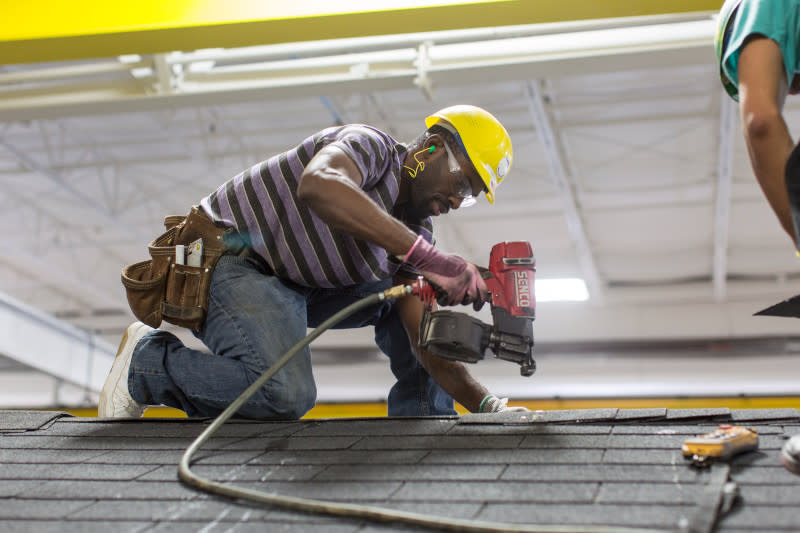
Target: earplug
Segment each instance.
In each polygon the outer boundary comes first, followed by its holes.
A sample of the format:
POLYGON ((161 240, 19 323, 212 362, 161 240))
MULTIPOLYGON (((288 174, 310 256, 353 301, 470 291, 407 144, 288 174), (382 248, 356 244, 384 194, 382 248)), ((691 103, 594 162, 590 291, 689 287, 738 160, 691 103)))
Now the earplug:
POLYGON ((431 145, 428 151, 430 152, 428 153, 433 153, 435 149, 435 146, 433 145, 431 145))

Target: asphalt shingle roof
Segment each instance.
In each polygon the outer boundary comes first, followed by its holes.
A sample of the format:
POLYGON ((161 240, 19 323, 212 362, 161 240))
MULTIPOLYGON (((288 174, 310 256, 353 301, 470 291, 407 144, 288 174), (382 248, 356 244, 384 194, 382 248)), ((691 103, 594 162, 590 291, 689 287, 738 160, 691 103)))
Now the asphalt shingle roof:
MULTIPOLYGON (((715 429, 719 423, 734 423, 756 428, 760 437, 760 450, 740 455, 731 462, 730 477, 740 488, 740 497, 731 511, 720 519, 715 531, 800 531, 800 477, 783 468, 778 455, 786 437, 800 433, 800 414, 793 409, 738 411, 723 409, 677 410, 656 409, 601 409, 507 414, 493 418, 478 414, 459 417, 336 419, 266 422, 230 421, 197 452, 192 471, 212 480, 284 495, 352 503, 460 519, 534 525, 540 524, 643 527, 674 531, 687 527, 715 468, 701 470, 691 467, 679 449, 685 439, 715 429)), ((361 532, 412 531, 413 527, 310 514, 229 499, 199 491, 178 481, 176 467, 187 446, 208 426, 209 420, 165 419, 115 420, 72 417, 62 412, 0 411, 0 529, 7 531, 183 531, 304 531, 361 532)))

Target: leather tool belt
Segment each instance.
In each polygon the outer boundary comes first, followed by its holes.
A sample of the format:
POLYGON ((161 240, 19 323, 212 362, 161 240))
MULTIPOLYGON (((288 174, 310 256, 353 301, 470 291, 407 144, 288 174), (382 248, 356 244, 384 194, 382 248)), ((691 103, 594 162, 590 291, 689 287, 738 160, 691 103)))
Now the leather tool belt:
POLYGON ((151 259, 129 265, 124 268, 121 275, 130 308, 138 320, 157 329, 163 320, 173 324, 191 329, 199 329, 204 322, 208 308, 209 288, 213 271, 220 257, 226 253, 239 253, 226 244, 237 239, 229 238, 237 235, 235 229, 216 226, 196 205, 186 216, 176 215, 167 216, 164 222, 166 231, 151 242, 148 246, 151 259), (196 255, 192 264, 183 264, 180 244, 185 249, 202 238, 202 251, 196 255))

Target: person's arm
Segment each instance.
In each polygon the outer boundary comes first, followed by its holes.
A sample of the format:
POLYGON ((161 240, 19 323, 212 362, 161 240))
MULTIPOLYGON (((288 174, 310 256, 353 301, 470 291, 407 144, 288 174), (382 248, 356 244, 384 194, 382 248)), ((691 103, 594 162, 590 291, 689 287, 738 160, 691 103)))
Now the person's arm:
POLYGON ((378 245, 397 257, 404 257, 414 247, 415 253, 405 259, 445 290, 450 304, 476 302, 481 302, 487 298, 487 289, 476 267, 457 256, 442 253, 426 242, 418 242, 418 236, 399 220, 383 210, 359 188, 364 177, 352 159, 341 150, 333 146, 328 146, 319 151, 306 166, 298 184, 297 198, 305 204, 321 219, 332 228, 378 245))
MULTIPOLYGON (((422 303, 417 297, 409 296, 396 301, 401 318, 417 358, 428 373, 451 397, 471 412, 479 412, 481 402, 489 393, 487 389, 472 376, 464 363, 449 360, 439 357, 419 348, 419 328, 424 307, 422 303)), ((394 285, 406 284, 410 281, 397 275, 394 280, 394 285)))
POLYGON ((744 46, 738 59, 738 73, 740 108, 744 136, 755 176, 769 204, 777 216, 782 227, 795 243, 794 230, 784 175, 785 165, 794 145, 782 114, 782 110, 788 88, 781 50, 775 41, 764 37, 753 37, 744 46))
POLYGON ((324 148, 313 157, 302 173, 298 187, 298 199, 303 202, 328 225, 335 229, 381 246, 393 255, 402 256, 407 253, 418 236, 400 221, 381 209, 360 188, 363 178, 358 168, 351 158, 336 146, 329 146, 324 148))

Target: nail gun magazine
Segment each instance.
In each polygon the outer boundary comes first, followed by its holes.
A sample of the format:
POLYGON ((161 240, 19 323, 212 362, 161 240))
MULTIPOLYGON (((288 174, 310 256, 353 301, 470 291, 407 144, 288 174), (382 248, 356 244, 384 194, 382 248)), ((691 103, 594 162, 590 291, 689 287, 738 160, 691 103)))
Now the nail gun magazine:
POLYGON ((535 318, 535 260, 531 244, 525 241, 500 242, 491 249, 489 267, 483 270, 483 276, 488 289, 493 324, 488 324, 468 314, 444 310, 432 311, 432 303, 435 297, 435 287, 420 277, 413 288, 414 293, 426 304, 420 329, 420 347, 446 359, 474 363, 484 358, 487 350, 491 350, 497 358, 518 363, 522 376, 530 376, 537 370, 532 354, 534 344, 532 323, 535 318))

